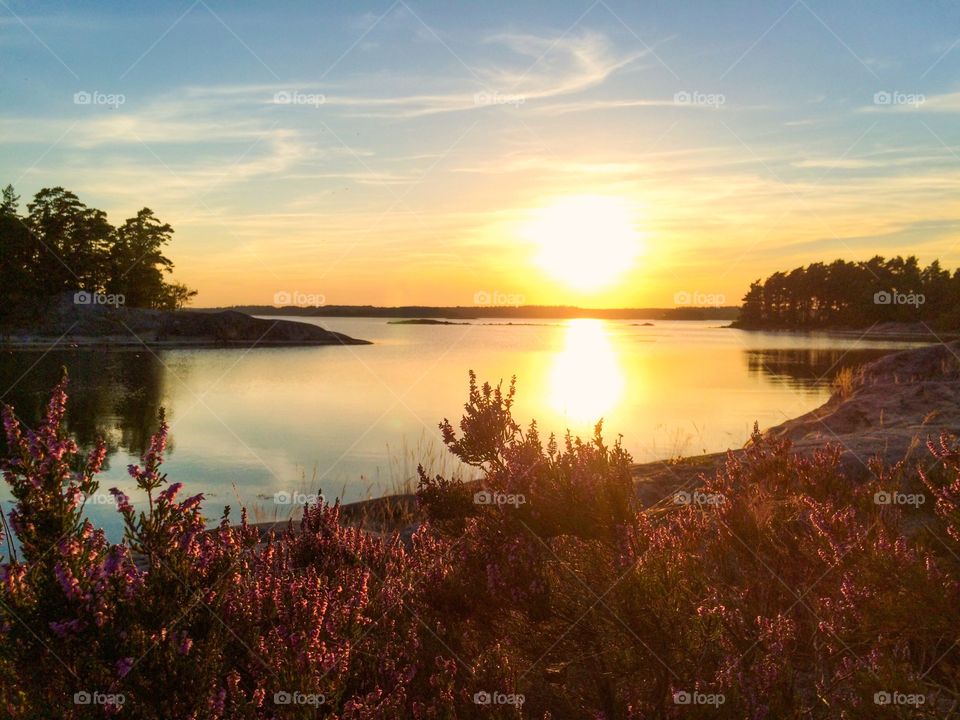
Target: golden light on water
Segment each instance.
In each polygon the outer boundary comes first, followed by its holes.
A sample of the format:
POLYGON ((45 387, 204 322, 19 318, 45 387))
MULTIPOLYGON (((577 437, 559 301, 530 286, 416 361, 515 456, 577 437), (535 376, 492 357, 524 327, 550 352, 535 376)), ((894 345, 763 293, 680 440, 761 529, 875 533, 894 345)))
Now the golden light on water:
POLYGON ((550 369, 547 389, 548 401, 552 409, 563 417, 572 427, 593 424, 616 406, 624 395, 625 377, 617 352, 602 320, 576 319, 569 321, 565 332, 564 347, 554 358, 550 369))
POLYGON ((560 199, 552 204, 535 212, 533 218, 523 229, 523 235, 538 248, 534 262, 550 276, 575 289, 586 291, 599 289, 614 282, 632 267, 641 249, 641 238, 635 228, 634 213, 624 198, 615 196, 579 195, 560 199))

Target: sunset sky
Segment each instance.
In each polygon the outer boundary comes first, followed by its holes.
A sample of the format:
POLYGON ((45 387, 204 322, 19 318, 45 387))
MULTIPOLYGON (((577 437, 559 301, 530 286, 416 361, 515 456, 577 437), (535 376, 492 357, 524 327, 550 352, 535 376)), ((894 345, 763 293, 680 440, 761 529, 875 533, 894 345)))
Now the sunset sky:
POLYGON ((883 2, 626 2, 460 3, 407 0, 377 3, 244 3, 216 0, 158 3, 61 3, 0 0, 0 184, 13 183, 25 202, 41 187, 63 185, 119 223, 146 204, 174 228, 175 278, 200 290, 195 305, 272 304, 277 292, 319 295, 331 304, 472 304, 477 293, 498 294, 530 303, 596 306, 672 306, 678 293, 712 294, 736 305, 753 279, 816 260, 903 253, 960 265, 960 4, 883 2))

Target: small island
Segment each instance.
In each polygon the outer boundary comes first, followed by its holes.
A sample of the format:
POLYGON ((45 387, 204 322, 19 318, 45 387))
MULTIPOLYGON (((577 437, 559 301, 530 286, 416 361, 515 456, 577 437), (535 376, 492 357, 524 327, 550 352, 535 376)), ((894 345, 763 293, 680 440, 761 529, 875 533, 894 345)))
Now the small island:
POLYGON ((428 318, 411 318, 413 319, 394 320, 388 321, 387 324, 394 325, 468 325, 472 323, 458 322, 428 318))
POLYGON ((19 349, 48 348, 58 345, 78 347, 250 347, 370 344, 312 324, 280 319, 259 319, 237 311, 206 312, 183 310, 198 291, 167 279, 174 265, 163 253, 173 236, 173 227, 160 221, 149 208, 144 208, 117 228, 109 223, 104 212, 87 206, 73 193, 61 187, 41 189, 28 204, 26 214, 20 214, 19 198, 10 184, 2 192, 0 203, 0 256, 4 257, 0 277, 0 346, 19 349))
POLYGON ((276 347, 327 345, 362 345, 371 343, 311 324, 289 320, 256 318, 236 311, 205 312, 194 310, 165 310, 119 307, 76 303, 71 295, 65 295, 48 303, 42 319, 29 327, 8 329, 0 339, 0 347, 23 349, 52 347, 56 345, 80 348, 138 348, 145 347, 168 348, 276 347))
POLYGON ((888 259, 876 255, 868 261, 852 262, 839 259, 829 263, 818 262, 786 272, 780 271, 752 283, 744 298, 740 314, 730 327, 750 330, 814 330, 853 333, 857 336, 914 337, 930 338, 931 334, 955 336, 960 328, 960 270, 951 272, 934 259, 927 267, 921 267, 917 258, 911 255, 905 258, 898 256, 888 259))

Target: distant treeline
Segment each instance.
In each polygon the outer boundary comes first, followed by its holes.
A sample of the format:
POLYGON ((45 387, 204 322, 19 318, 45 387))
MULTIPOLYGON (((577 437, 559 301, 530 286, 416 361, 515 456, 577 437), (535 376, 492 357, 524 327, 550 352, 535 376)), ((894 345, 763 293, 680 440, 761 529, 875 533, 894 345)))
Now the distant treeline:
POLYGON ((175 309, 183 306, 196 292, 179 283, 168 282, 164 276, 172 271, 173 264, 162 252, 171 239, 174 229, 159 220, 150 209, 144 208, 117 228, 111 225, 103 211, 86 206, 75 194, 61 187, 43 188, 27 205, 26 214, 20 214, 19 198, 10 184, 2 192, 0 209, 0 319, 25 319, 41 310, 45 299, 67 292, 85 291, 90 295, 109 295, 127 305, 146 308, 175 309))
POLYGON ((829 264, 815 263, 786 272, 776 272, 763 281, 759 280, 751 284, 735 326, 746 328, 802 328, 835 327, 865 328, 880 322, 924 322, 943 329, 954 329, 960 326, 960 269, 952 272, 942 268, 937 260, 922 268, 915 256, 886 258, 876 256, 865 262, 835 261, 829 264))
POLYGON ((453 319, 499 318, 510 319, 556 319, 579 318, 610 319, 711 320, 733 320, 738 316, 739 308, 730 306, 716 307, 638 308, 591 309, 568 306, 450 306, 446 307, 414 306, 385 307, 344 305, 324 305, 316 307, 235 306, 227 308, 253 315, 276 316, 351 317, 416 318, 453 319))

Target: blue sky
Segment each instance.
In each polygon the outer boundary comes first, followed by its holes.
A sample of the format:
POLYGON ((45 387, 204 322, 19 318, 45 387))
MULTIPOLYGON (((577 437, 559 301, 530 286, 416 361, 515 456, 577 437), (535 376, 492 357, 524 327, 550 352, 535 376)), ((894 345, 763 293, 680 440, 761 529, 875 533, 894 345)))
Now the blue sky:
MULTIPOLYGON (((596 305, 670 305, 677 292, 717 293, 736 303, 750 281, 778 269, 819 260, 912 252, 956 266, 960 223, 960 3, 715 2, 394 3, 170 2, 147 8, 138 3, 0 2, 0 183, 13 182, 25 200, 43 186, 64 185, 119 222, 147 204, 178 231, 171 252, 179 278, 200 289, 198 304, 269 303, 277 291, 322 294, 328 303, 469 304, 478 291, 511 293, 532 302, 596 305), (640 249, 615 280, 587 289, 541 272, 534 261, 544 241, 525 232, 534 217, 585 195, 627 202, 640 249)), ((577 229, 585 250, 602 247, 608 226, 587 220, 577 229)))

